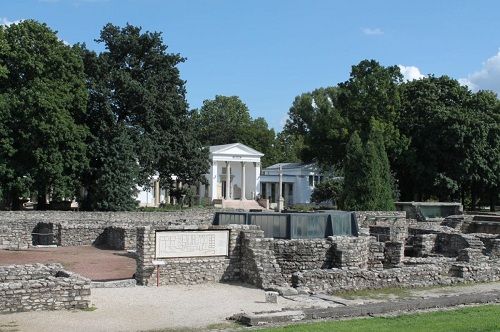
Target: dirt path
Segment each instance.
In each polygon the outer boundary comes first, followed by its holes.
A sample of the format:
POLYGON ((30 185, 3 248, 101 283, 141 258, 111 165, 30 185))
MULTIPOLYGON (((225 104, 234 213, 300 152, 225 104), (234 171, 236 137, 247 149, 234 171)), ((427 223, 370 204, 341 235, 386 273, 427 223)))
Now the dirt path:
POLYGON ((25 250, 0 250, 0 265, 38 263, 60 263, 67 269, 71 271, 93 280, 114 280, 131 278, 135 272, 136 268, 136 261, 125 251, 101 249, 91 246, 76 246, 74 247, 40 248, 32 248, 25 250))

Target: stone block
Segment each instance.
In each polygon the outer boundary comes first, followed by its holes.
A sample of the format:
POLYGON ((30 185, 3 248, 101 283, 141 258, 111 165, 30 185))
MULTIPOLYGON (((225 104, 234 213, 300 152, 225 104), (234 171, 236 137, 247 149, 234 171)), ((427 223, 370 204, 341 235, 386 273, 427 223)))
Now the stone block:
POLYGON ((266 291, 265 294, 265 302, 268 303, 277 303, 278 301, 278 297, 279 293, 274 291, 266 291))

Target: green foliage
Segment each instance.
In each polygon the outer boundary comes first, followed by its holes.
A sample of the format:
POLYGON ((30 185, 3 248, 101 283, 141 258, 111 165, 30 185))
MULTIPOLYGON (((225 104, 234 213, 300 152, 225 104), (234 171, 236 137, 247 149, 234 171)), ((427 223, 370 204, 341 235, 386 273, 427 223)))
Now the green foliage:
POLYGON ((106 50, 98 55, 80 46, 81 55, 85 61, 85 68, 90 96, 87 123, 91 130, 90 151, 91 166, 86 177, 89 194, 86 201, 86 209, 127 210, 136 208, 132 196, 136 185, 148 185, 152 176, 158 174, 164 184, 170 183, 173 174, 185 183, 194 183, 202 179, 208 168, 208 153, 196 138, 185 96, 185 83, 180 77, 177 66, 185 60, 180 55, 167 53, 160 33, 152 32, 142 32, 140 28, 129 25, 121 28, 108 23, 102 30, 99 41, 104 44, 106 50))
POLYGON ((198 136, 202 143, 207 146, 212 145, 218 145, 234 143, 238 142, 247 145, 260 152, 265 153, 262 162, 264 167, 275 163, 277 159, 275 145, 275 133, 273 129, 268 128, 268 125, 264 118, 260 118, 252 119, 247 106, 236 96, 222 96, 218 95, 212 100, 204 100, 202 108, 193 112, 193 119, 198 132, 198 136))
POLYGON ((343 158, 345 154, 345 145, 349 138, 350 133, 349 129, 348 120, 344 115, 338 105, 339 88, 334 87, 317 89, 310 93, 306 93, 296 97, 289 111, 289 118, 285 126, 283 133, 286 137, 292 137, 301 144, 295 147, 302 150, 299 154, 300 159, 306 162, 317 160, 323 165, 329 166, 333 164, 341 166, 343 158))
POLYGON ((343 185, 342 181, 338 179, 327 179, 317 184, 311 195, 311 200, 316 203, 319 204, 326 201, 333 201, 337 202, 341 197, 342 193, 343 185))
POLYGON ((354 132, 349 141, 344 166, 344 182, 343 197, 341 201, 342 208, 348 210, 394 210, 394 204, 392 182, 387 155, 384 146, 382 136, 376 128, 372 128, 367 142, 364 145, 358 134, 354 132))
POLYGON ((500 148, 500 113, 498 107, 499 101, 494 93, 485 91, 472 93, 457 81, 446 76, 436 77, 432 76, 424 79, 403 84, 401 88, 403 105, 400 125, 401 131, 411 139, 410 147, 400 160, 395 164, 400 181, 403 198, 408 200, 413 199, 424 200, 434 196, 442 200, 465 200, 465 195, 471 195, 471 204, 470 208, 474 209, 480 197, 485 196, 485 201, 494 207, 499 192, 500 148))
POLYGON ((127 129, 122 125, 105 132, 99 133, 99 139, 92 142, 92 168, 86 179, 87 194, 82 203, 82 208, 89 210, 114 211, 123 211, 132 210, 137 207, 137 202, 134 198, 136 193, 135 184, 136 184, 139 170, 136 161, 133 142, 127 133, 127 129))
POLYGON ((305 161, 317 160, 321 165, 328 166, 334 164, 341 167, 345 160, 347 141, 356 130, 363 140, 367 140, 372 121, 376 121, 382 136, 388 154, 395 160, 408 145, 408 140, 400 134, 397 124, 399 118, 400 98, 398 86, 402 79, 398 66, 384 67, 374 60, 365 60, 352 67, 351 78, 335 87, 321 88, 309 93, 296 97, 289 111, 289 118, 285 126, 285 132, 303 137, 304 146, 300 157, 305 161))
POLYGON ((50 193, 53 200, 70 199, 74 197, 79 184, 80 177, 87 164, 85 140, 88 133, 83 121, 85 115, 87 96, 85 86, 82 60, 76 51, 59 40, 55 32, 45 25, 32 20, 26 20, 20 23, 1 28, 0 41, 0 141, 0 177, 2 181, 2 188, 8 204, 11 208, 19 208, 19 197, 35 193, 39 198, 40 208, 44 205, 45 195, 50 193))
POLYGON ((299 135, 293 134, 285 130, 278 133, 276 137, 275 150, 275 163, 281 163, 285 162, 298 163, 302 161, 301 154, 305 147, 304 142, 304 135, 299 135))
POLYGON ((367 160, 361 139, 356 131, 354 132, 349 141, 346 150, 346 155, 344 163, 344 183, 343 196, 341 202, 342 209, 353 210, 369 210, 368 206, 372 200, 371 193, 366 190, 366 179, 368 178, 369 164, 367 160))

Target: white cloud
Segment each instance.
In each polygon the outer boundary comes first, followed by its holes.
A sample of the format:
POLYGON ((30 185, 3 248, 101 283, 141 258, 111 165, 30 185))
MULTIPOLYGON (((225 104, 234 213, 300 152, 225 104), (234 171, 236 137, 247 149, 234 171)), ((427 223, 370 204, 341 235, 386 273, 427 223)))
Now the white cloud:
POLYGON ((0 18, 0 26, 9 26, 13 24, 17 24, 23 21, 22 19, 12 21, 5 17, 1 17, 3 18, 0 18))
POLYGON ((415 66, 410 66, 398 65, 399 68, 404 80, 409 81, 421 79, 425 77, 421 72, 419 68, 415 66))
POLYGON ((363 28, 362 31, 365 35, 383 35, 384 33, 382 29, 378 28, 363 28))
POLYGON ((470 89, 474 91, 481 90, 492 90, 499 94, 500 94, 500 49, 496 55, 489 58, 482 64, 482 68, 480 70, 473 73, 464 78, 459 79, 459 82, 463 85, 467 85, 470 89))

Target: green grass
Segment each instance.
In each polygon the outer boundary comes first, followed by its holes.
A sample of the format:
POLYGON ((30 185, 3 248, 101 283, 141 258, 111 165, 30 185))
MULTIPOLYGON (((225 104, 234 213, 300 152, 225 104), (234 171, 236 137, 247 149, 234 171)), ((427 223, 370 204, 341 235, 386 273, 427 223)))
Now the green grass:
POLYGON ((393 317, 383 317, 323 322, 308 324, 293 325, 277 328, 258 330, 261 332, 266 331, 273 332, 328 331, 342 332, 355 331, 372 332, 370 331, 383 332, 395 331, 402 332, 475 332, 500 331, 500 305, 487 305, 446 311, 431 312, 415 314, 410 314, 393 317))

